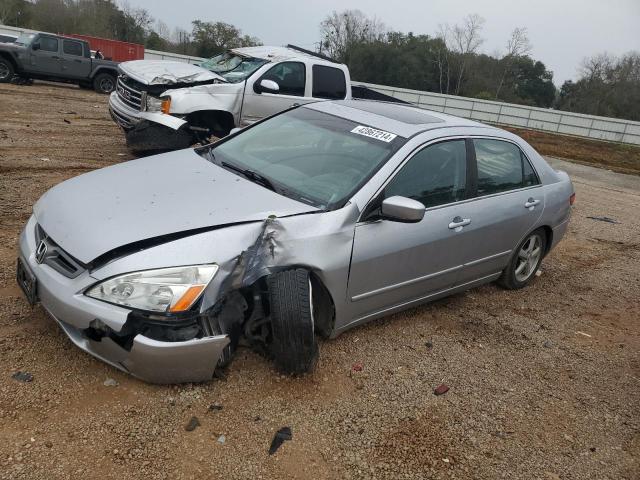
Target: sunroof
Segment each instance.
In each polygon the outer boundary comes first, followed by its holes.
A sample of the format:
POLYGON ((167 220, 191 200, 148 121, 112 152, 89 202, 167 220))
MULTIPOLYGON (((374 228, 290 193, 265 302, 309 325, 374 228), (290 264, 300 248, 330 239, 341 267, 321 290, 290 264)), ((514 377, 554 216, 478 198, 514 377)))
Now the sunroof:
POLYGON ((420 110, 416 107, 407 106, 400 104, 367 101, 347 100, 342 103, 349 107, 390 118, 404 123, 417 125, 419 124, 440 123, 445 121, 420 110))

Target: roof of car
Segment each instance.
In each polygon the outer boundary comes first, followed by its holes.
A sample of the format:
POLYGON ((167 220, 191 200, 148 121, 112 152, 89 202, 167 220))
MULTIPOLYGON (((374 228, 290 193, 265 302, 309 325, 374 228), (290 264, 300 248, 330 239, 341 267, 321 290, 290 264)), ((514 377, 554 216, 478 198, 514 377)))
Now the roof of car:
POLYGON ((305 53, 301 51, 286 47, 274 46, 257 46, 253 47, 246 47, 231 49, 229 51, 239 54, 239 55, 265 59, 272 61, 281 61, 300 58, 311 59, 320 63, 334 63, 313 55, 305 53))
POLYGON ((427 130, 448 127, 474 127, 493 128, 493 127, 470 120, 438 112, 427 110, 411 105, 388 102, 365 100, 340 100, 317 102, 305 105, 305 107, 346 118, 350 120, 384 130, 407 138, 427 130))

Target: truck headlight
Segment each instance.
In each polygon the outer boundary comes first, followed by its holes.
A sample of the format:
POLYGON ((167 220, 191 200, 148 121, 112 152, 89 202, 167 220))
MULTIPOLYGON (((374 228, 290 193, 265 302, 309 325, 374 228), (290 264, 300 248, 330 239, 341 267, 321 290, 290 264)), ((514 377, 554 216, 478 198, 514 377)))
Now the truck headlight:
POLYGON ((188 310, 200 297, 204 290, 218 270, 218 265, 197 265, 149 270, 125 274, 104 281, 95 285, 84 293, 89 297, 107 302, 147 311, 176 313, 188 310))
POLYGON ((146 110, 150 112, 160 112, 168 114, 170 110, 171 101, 171 97, 164 97, 158 98, 147 94, 146 101, 146 110))

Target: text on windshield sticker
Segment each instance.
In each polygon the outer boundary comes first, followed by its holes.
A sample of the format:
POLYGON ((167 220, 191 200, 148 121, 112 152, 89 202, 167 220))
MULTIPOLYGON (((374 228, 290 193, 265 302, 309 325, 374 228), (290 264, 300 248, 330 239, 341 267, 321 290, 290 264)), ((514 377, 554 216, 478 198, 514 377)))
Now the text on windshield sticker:
POLYGON ((384 131, 361 125, 354 128, 351 132, 361 135, 379 140, 388 143, 395 139, 397 135, 384 131))

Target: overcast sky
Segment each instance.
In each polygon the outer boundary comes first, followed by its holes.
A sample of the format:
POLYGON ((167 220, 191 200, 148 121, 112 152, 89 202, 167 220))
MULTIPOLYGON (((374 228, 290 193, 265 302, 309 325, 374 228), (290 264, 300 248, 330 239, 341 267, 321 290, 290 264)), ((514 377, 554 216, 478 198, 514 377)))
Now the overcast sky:
POLYGON ((618 55, 631 50, 640 50, 640 0, 363 0, 229 0, 225 1, 195 0, 128 0, 129 6, 146 8, 154 18, 163 21, 172 29, 179 26, 191 31, 191 20, 222 21, 235 25, 245 33, 259 38, 264 44, 275 45, 294 44, 312 49, 319 38, 319 24, 332 10, 359 9, 369 16, 375 16, 393 30, 433 35, 440 24, 454 24, 470 13, 479 13, 486 21, 482 35, 485 41, 481 48, 483 52, 491 54, 497 51, 504 51, 510 32, 516 27, 527 27, 533 48, 531 56, 544 62, 554 73, 554 83, 559 86, 564 80, 575 78, 579 64, 584 57, 605 51, 618 55))

